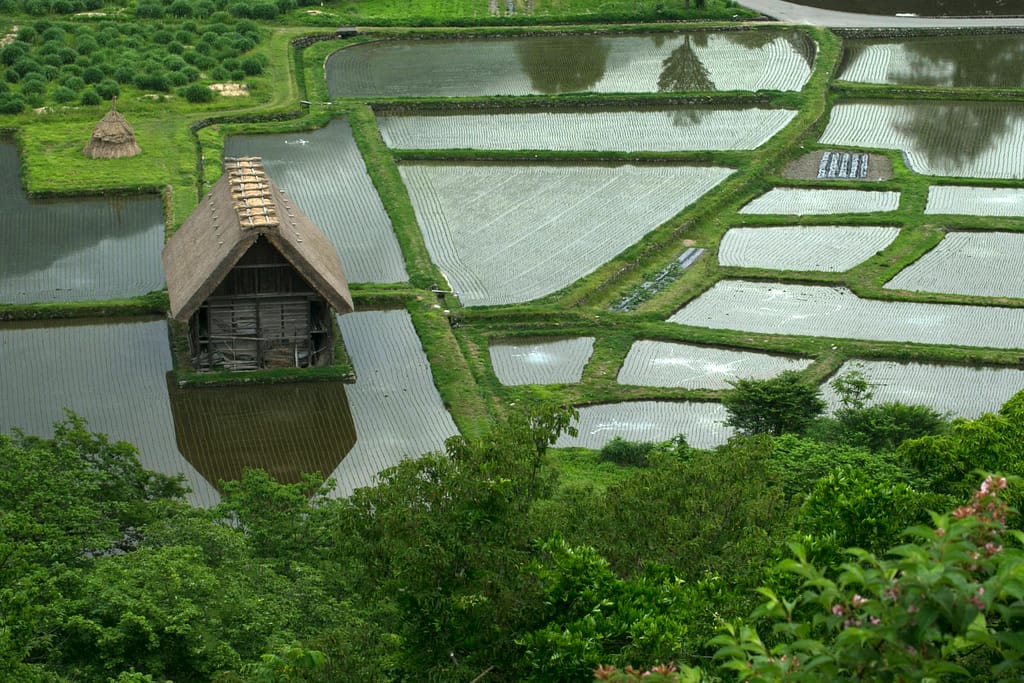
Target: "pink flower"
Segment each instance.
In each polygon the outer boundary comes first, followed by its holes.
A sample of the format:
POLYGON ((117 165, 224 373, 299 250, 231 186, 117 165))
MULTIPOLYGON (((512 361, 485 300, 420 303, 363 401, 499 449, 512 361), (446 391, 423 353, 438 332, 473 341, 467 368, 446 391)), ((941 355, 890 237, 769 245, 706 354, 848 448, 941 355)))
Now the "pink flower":
POLYGON ((852 601, 853 606, 858 608, 869 602, 859 594, 854 594, 852 601))
POLYGON ((845 613, 845 609, 841 605, 837 604, 832 606, 831 610, 834 615, 839 616, 843 616, 845 613))

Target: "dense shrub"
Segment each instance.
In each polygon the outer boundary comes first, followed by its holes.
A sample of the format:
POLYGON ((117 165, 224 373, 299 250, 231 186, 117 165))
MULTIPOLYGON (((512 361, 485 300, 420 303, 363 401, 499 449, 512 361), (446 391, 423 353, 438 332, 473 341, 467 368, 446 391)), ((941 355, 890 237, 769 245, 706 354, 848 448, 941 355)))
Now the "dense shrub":
POLYGON ((95 86, 95 90, 101 98, 108 100, 120 94, 120 88, 117 82, 110 79, 105 79, 95 86))
POLYGON ((213 101, 215 94, 210 88, 199 84, 192 84, 179 90, 179 94, 191 103, 204 103, 213 101))
POLYGON ((254 76, 262 73, 268 62, 267 58, 263 55, 253 55, 242 60, 240 66, 243 72, 249 76, 254 76))
POLYGON ((26 106, 26 102, 20 95, 12 93, 0 93, 0 113, 7 114, 16 114, 22 112, 26 106))
POLYGON ((645 467, 648 463, 648 456, 656 444, 649 442, 642 442, 628 441, 620 437, 616 436, 601 449, 599 456, 601 460, 614 462, 620 465, 645 467))
POLYGON ((76 99, 77 95, 76 91, 64 86, 60 86, 53 91, 50 98, 59 103, 67 103, 76 99))
POLYGON ((182 18, 191 17, 193 14, 193 8, 191 4, 188 0, 175 0, 168 9, 168 11, 173 17, 182 18))
POLYGON ((164 9, 160 4, 153 2, 147 2, 136 5, 135 14, 136 18, 158 19, 163 17, 164 13, 164 9))
POLYGON ((102 101, 99 95, 95 89, 90 87, 83 91, 80 99, 81 105, 97 105, 102 101))
POLYGON ((85 83, 92 84, 98 83, 104 79, 104 71, 100 68, 96 66, 89 66, 82 71, 82 78, 85 83))

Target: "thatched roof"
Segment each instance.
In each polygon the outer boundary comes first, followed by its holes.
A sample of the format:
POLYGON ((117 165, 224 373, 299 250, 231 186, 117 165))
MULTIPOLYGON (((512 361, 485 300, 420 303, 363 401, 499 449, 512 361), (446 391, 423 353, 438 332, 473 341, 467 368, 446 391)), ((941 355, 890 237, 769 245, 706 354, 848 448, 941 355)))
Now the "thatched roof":
POLYGON ((212 293, 260 236, 268 240, 324 299, 340 314, 353 311, 352 300, 337 252, 322 231, 269 180, 259 158, 225 159, 225 172, 163 249, 162 257, 167 283, 172 317, 185 323, 212 293))
POLYGON ((116 97, 112 102, 111 108, 107 113, 95 126, 90 140, 83 149, 83 153, 90 158, 101 158, 108 159, 135 156, 140 153, 141 149, 135 139, 133 131, 130 125, 120 113, 116 111, 116 97))

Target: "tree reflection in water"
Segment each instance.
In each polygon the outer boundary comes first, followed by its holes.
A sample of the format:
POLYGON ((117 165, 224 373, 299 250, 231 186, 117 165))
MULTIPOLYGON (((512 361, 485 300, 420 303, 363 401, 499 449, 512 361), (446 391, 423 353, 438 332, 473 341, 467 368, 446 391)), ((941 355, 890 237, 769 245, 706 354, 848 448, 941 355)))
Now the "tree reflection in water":
POLYGON ((543 94, 553 94, 588 91, 602 79, 605 73, 609 48, 607 40, 599 36, 555 36, 551 37, 537 37, 520 40, 515 46, 516 53, 535 90, 543 94))

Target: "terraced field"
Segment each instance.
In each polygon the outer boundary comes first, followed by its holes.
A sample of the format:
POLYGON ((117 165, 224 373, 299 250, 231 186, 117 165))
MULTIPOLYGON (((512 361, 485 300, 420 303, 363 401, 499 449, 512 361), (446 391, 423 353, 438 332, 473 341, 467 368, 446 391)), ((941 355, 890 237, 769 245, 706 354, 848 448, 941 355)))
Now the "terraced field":
POLYGON ((373 485, 379 472, 407 458, 416 457, 426 452, 443 450, 444 441, 458 432, 434 385, 429 363, 407 312, 398 310, 358 312, 339 317, 338 321, 357 375, 357 382, 345 388, 358 437, 352 449, 330 475, 337 483, 332 495, 345 496, 357 488, 373 485))
MULTIPOLYGON (((852 370, 860 371, 870 383, 874 395, 869 404, 896 401, 907 404, 927 405, 942 413, 972 419, 986 412, 995 412, 1010 398, 1024 387, 1024 370, 1013 368, 1000 368, 959 366, 860 360, 856 359, 844 363, 836 374, 841 375, 852 370)), ((839 397, 833 389, 825 385, 822 394, 833 410, 840 406, 839 397)))
POLYGON ((681 434, 685 435, 688 445, 698 448, 710 448, 725 443, 734 430, 723 425, 727 413, 719 402, 692 402, 636 401, 585 406, 579 409, 578 434, 575 438, 564 434, 556 443, 555 447, 581 447, 599 449, 616 436, 633 441, 664 441, 681 434))
POLYGON ((0 403, 3 407, 1 430, 17 427, 30 434, 52 435, 52 424, 62 419, 65 407, 88 419, 90 429, 110 435, 111 440, 124 440, 138 447, 140 462, 149 469, 171 475, 183 473, 192 492, 188 498, 197 505, 210 506, 220 498, 216 490, 176 449, 174 423, 169 404, 166 374, 172 369, 166 324, 162 321, 121 322, 105 321, 101 323, 17 326, 0 326, 0 355, 4 360, 0 380, 0 403))
POLYGON ((899 102, 842 102, 833 108, 827 127, 818 141, 823 144, 901 150, 909 167, 919 174, 958 177, 1024 179, 1024 103, 980 102, 903 101, 899 102))
POLYGON ((593 352, 594 337, 583 338, 511 343, 492 343, 489 347, 490 358, 494 373, 503 385, 552 384, 580 382, 585 365, 593 352))
POLYGON ((396 149, 563 150, 605 150, 629 152, 642 151, 745 150, 758 148, 789 123, 797 113, 793 110, 760 108, 737 109, 688 106, 669 109, 630 111, 519 112, 478 114, 398 115, 378 116, 377 121, 386 144, 396 149))
POLYGON ((465 306, 519 303, 550 294, 582 277, 688 206, 732 173, 728 168, 649 165, 596 166, 590 165, 490 165, 452 164, 407 164, 400 167, 433 261, 439 266, 465 306))
POLYGON ((855 213, 865 213, 895 211, 899 207, 900 193, 892 191, 869 191, 834 189, 784 188, 775 188, 756 198, 740 209, 740 213, 749 214, 817 215, 855 213))
POLYGON ((836 77, 840 80, 882 84, 980 88, 1024 88, 1024 77, 1019 67, 1020 53, 1020 36, 1015 34, 981 36, 968 34, 964 35, 920 36, 888 40, 870 39, 852 39, 844 42, 845 59, 836 77))
POLYGON ((958 186, 930 186, 929 190, 925 214, 945 214, 991 216, 1024 217, 1024 189, 1014 188, 989 188, 958 186))
POLYGON ((669 318, 669 322, 705 327, 763 333, 952 345, 999 348, 1019 348, 1024 330, 1024 309, 943 304, 879 301, 858 298, 846 288, 723 280, 669 318))
POLYGON ((500 95, 553 94, 571 92, 622 93, 717 90, 799 90, 808 79, 816 47, 803 32, 795 30, 664 33, 645 35, 602 35, 584 34, 477 40, 383 41, 359 44, 333 53, 325 63, 329 97, 454 97, 500 95))
POLYGON ((768 354, 686 344, 641 340, 632 345, 616 380, 621 384, 632 385, 697 389, 701 388, 721 390, 729 389, 731 381, 739 379, 768 379, 788 370, 799 371, 807 368, 812 361, 768 354))
POLYGON ((17 149, 13 143, 0 141, 0 258, 0 302, 17 304, 115 299, 141 295, 163 288, 164 279, 160 256, 164 238, 163 211, 160 196, 32 200, 27 197, 21 187, 17 149))
POLYGON ((719 263, 724 266, 751 267, 780 270, 839 272, 849 270, 890 245, 899 233, 899 229, 891 227, 813 226, 783 226, 781 227, 733 228, 726 232, 719 249, 719 263))
POLYGON ((1024 233, 990 232, 949 232, 936 247, 884 285, 889 289, 949 293, 979 296, 1024 298, 1024 233))

